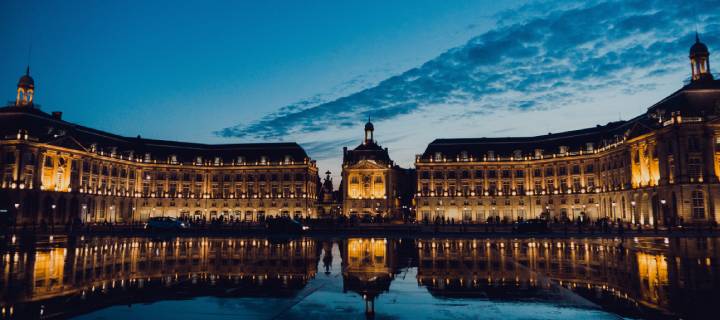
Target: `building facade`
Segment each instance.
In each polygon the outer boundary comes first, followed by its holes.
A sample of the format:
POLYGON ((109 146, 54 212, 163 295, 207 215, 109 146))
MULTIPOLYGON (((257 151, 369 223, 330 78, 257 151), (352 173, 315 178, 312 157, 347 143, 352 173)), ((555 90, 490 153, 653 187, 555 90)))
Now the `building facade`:
POLYGON ((691 80, 679 90, 647 109, 646 113, 626 121, 613 122, 592 128, 534 137, 508 138, 438 139, 429 144, 424 153, 416 156, 417 181, 416 203, 418 220, 435 221, 439 219, 460 222, 484 222, 490 220, 515 220, 542 217, 575 220, 605 218, 649 226, 715 222, 719 219, 720 129, 720 81, 714 79, 710 72, 708 48, 697 39, 690 51, 691 80))
POLYGON ((358 215, 380 215, 384 217, 397 217, 400 204, 400 199, 398 191, 398 179, 400 170, 390 158, 387 148, 382 148, 374 139, 374 126, 369 120, 365 126, 365 136, 363 142, 353 150, 343 149, 342 180, 341 185, 343 214, 347 216, 358 215))
POLYGON ((61 112, 45 113, 33 102, 34 84, 28 70, 18 83, 18 92, 15 104, 0 109, 0 211, 6 223, 21 225, 62 224, 80 221, 125 223, 146 221, 149 217, 164 216, 211 220, 257 221, 269 216, 316 217, 318 171, 315 163, 297 143, 228 144, 214 145, 124 137, 63 121, 61 112))

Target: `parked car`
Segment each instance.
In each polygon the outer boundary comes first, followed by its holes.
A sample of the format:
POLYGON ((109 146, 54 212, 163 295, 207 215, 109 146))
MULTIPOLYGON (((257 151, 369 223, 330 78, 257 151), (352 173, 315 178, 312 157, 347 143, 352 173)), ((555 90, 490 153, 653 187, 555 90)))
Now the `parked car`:
POLYGON ((288 217, 280 217, 278 218, 268 219, 266 223, 266 227, 267 231, 275 233, 301 233, 305 231, 309 230, 309 226, 304 225, 300 222, 295 220, 288 217))
POLYGON ((161 231, 182 230, 188 228, 188 224, 177 219, 172 217, 154 217, 149 219, 145 226, 146 229, 151 230, 161 231))
POLYGON ((545 232, 549 231, 548 225, 546 220, 538 219, 531 219, 519 222, 516 222, 513 226, 513 231, 516 232, 526 233, 527 232, 545 232))

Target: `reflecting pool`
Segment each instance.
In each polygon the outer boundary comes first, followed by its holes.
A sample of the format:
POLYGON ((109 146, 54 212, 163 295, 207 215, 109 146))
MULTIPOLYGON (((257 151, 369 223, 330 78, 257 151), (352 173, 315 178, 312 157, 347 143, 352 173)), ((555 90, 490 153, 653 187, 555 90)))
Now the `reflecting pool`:
POLYGON ((328 318, 359 319, 370 317, 381 319, 534 319, 711 318, 720 295, 718 273, 719 240, 715 238, 636 238, 622 239, 577 238, 573 239, 451 238, 241 238, 185 237, 152 238, 134 237, 74 237, 70 238, 8 239, 2 248, 2 278, 0 282, 0 319, 67 318, 90 319, 300 319, 328 318))

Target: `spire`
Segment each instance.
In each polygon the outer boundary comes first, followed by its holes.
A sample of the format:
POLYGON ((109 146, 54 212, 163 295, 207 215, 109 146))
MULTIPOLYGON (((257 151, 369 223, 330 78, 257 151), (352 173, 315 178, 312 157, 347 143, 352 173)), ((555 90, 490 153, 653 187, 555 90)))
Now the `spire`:
POLYGON ((691 47, 689 55, 691 66, 692 81, 713 80, 712 74, 710 70, 709 57, 710 53, 706 45, 700 41, 699 34, 698 30, 695 33, 695 43, 691 47))
POLYGON ((365 135, 364 144, 369 144, 373 142, 373 136, 374 126, 370 120, 370 116, 368 116, 368 121, 365 125, 364 131, 365 129, 365 135))
POLYGON ((30 68, 29 63, 26 67, 26 73, 18 79, 17 89, 16 106, 33 106, 34 86, 34 79, 30 75, 30 68))

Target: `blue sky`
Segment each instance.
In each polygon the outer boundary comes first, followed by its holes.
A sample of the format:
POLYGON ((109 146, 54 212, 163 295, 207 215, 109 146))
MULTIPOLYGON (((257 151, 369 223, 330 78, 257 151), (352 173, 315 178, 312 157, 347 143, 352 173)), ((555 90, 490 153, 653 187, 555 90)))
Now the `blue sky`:
POLYGON ((29 59, 37 87, 36 101, 47 111, 61 110, 69 121, 125 135, 215 143, 254 141, 298 141, 324 169, 338 170, 342 146, 355 147, 362 137, 362 125, 369 114, 375 119, 376 137, 404 167, 435 138, 534 135, 590 126, 636 115, 680 86, 689 73, 687 54, 697 28, 712 52, 720 46, 720 1, 536 1, 279 1, 251 2, 229 1, 192 2, 176 1, 4 1, 0 2, 0 90, 8 101, 13 99, 15 84, 29 59))

